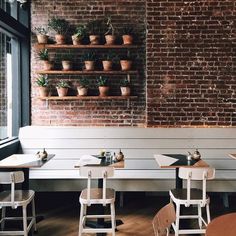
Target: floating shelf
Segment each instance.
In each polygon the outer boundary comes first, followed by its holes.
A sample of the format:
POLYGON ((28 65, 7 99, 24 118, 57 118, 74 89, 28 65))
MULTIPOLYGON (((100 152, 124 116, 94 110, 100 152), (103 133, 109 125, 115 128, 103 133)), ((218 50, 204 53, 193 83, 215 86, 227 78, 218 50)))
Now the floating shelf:
POLYGON ((98 75, 102 74, 111 75, 121 75, 134 74, 138 74, 138 72, 137 70, 127 71, 97 71, 75 70, 68 71, 58 70, 43 71, 39 70, 41 71, 36 71, 37 74, 52 74, 75 75, 98 75))
POLYGON ((63 45, 51 44, 37 44, 36 43, 35 48, 40 49, 46 48, 47 49, 124 49, 129 49, 141 47, 137 45, 73 45, 67 44, 63 45))
POLYGON ((124 100, 135 99, 138 97, 136 96, 103 96, 105 97, 97 96, 67 96, 63 97, 55 96, 51 96, 47 97, 37 97, 41 100, 47 100, 45 101, 54 100, 124 100))

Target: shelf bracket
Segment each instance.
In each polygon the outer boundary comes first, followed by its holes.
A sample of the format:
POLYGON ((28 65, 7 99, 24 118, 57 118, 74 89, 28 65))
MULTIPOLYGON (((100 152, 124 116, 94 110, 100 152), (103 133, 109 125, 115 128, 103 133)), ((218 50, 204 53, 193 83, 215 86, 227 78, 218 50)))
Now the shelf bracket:
POLYGON ((47 98, 45 101, 45 105, 46 109, 49 109, 49 100, 47 98))
POLYGON ((127 108, 130 108, 130 97, 127 101, 127 108))

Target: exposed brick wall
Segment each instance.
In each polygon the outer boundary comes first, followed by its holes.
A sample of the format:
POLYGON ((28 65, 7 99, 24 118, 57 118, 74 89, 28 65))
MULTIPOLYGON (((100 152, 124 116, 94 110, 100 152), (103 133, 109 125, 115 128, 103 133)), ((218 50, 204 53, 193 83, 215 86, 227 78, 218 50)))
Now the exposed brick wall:
POLYGON ((236 12, 236 1, 232 0, 207 0, 189 1, 175 0, 171 1, 163 0, 147 0, 147 28, 148 32, 147 37, 147 122, 149 126, 196 126, 200 125, 221 126, 236 126, 236 115, 235 111, 236 103, 235 85, 236 67, 235 45, 236 41, 236 30, 235 26, 236 12))
MULTIPOLYGON (((148 0, 86 1, 82 0, 68 1, 64 0, 50 1, 33 0, 32 5, 32 28, 46 23, 51 16, 65 17, 71 24, 84 23, 94 18, 101 19, 108 13, 114 18, 115 25, 119 30, 125 22, 132 22, 136 25, 137 43, 142 45, 140 49, 132 51, 137 67, 140 71, 138 78, 132 78, 135 93, 139 96, 138 101, 131 101, 130 108, 125 101, 70 101, 50 102, 49 107, 45 108, 45 103, 36 99, 37 93, 34 83, 35 75, 34 71, 40 67, 33 50, 32 55, 32 125, 85 125, 112 126, 212 126, 236 126, 235 104, 236 98, 235 92, 236 60, 235 54, 236 32, 235 26, 236 8, 236 0, 204 0, 192 1, 170 0, 148 0), (145 36, 145 27, 147 31, 145 36)), ((75 85, 77 77, 69 76, 65 78, 75 85)), ((35 38, 33 34, 31 43, 35 43, 35 38)), ((75 60, 78 61, 80 57, 79 52, 75 60)), ((119 76, 111 79, 120 80, 119 76)), ((60 78, 54 77, 53 80, 60 78)), ((55 93, 55 89, 51 91, 55 93)))
MULTIPOLYGON (((32 51, 32 109, 32 125, 57 125, 98 126, 144 126, 146 116, 145 105, 145 53, 144 49, 145 41, 145 1, 136 0, 128 1, 110 1, 112 0, 88 1, 81 0, 69 1, 65 0, 49 1, 34 0, 32 3, 32 20, 32 30, 35 26, 46 25, 51 17, 55 16, 65 18, 71 25, 82 24, 86 23, 91 20, 98 19, 102 19, 107 15, 111 15, 115 27, 119 32, 125 23, 133 23, 137 37, 136 43, 142 46, 138 49, 132 49, 130 53, 135 59, 135 67, 140 70, 139 76, 132 76, 131 81, 133 85, 133 94, 138 94, 139 99, 133 100, 128 105, 127 101, 108 101, 104 100, 98 101, 50 101, 48 109, 45 105, 45 102, 37 100, 37 91, 34 83, 36 74, 35 71, 40 68, 40 64, 36 58, 35 51, 32 51)), ((73 88, 69 90, 71 95, 76 93, 75 89, 79 76, 50 76, 52 94, 56 94, 55 84, 58 79, 62 78, 70 82, 73 88)), ((82 52, 77 50, 70 53, 74 53, 74 67, 80 70, 82 66, 81 59, 81 54, 84 50, 82 52)), ((117 76, 113 76, 109 79, 113 85, 112 94, 118 94, 119 89, 118 85, 121 77, 117 76)), ((118 63, 118 56, 127 52, 125 50, 120 51, 112 50, 116 54, 116 63, 118 63)), ((95 82, 95 77, 91 78, 93 88, 92 93, 97 93, 95 82)), ((100 57, 108 52, 96 49, 95 53, 100 57)), ((32 44, 35 44, 35 34, 32 37, 32 44)), ((51 58, 56 52, 50 51, 51 58)), ((65 53, 61 51, 57 53, 65 53)))

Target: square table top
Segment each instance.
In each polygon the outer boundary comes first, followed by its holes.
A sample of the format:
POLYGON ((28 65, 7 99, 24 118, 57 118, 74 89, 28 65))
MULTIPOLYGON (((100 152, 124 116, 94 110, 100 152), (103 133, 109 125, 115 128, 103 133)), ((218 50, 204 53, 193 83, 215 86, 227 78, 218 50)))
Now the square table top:
POLYGON ((162 154, 158 155, 155 155, 155 158, 161 168, 171 168, 188 167, 208 167, 209 165, 204 161, 202 159, 198 160, 187 160, 187 156, 182 154, 162 154), (158 160, 158 156, 161 157, 161 165, 158 160), (165 163, 165 159, 166 157, 166 161, 165 163))
POLYGON ((48 154, 48 155, 47 159, 43 160, 39 158, 34 154, 14 154, 0 161, 0 168, 37 168, 42 166, 50 160, 56 155, 54 154, 48 154))

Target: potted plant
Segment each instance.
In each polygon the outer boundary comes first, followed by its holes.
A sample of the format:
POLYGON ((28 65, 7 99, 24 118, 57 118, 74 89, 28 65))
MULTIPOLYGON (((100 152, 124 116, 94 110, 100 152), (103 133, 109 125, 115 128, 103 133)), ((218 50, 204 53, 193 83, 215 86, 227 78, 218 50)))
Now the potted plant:
POLYGON ((39 44, 47 44, 48 40, 48 34, 47 36, 48 31, 47 28, 45 28, 41 26, 39 27, 35 27, 34 29, 36 32, 37 39, 39 44))
POLYGON ((73 66, 72 55, 68 53, 67 54, 63 54, 61 57, 61 59, 62 67, 63 71, 68 71, 72 70, 73 66))
POLYGON ((106 26, 107 24, 107 31, 105 32, 105 36, 106 44, 109 45, 114 45, 116 40, 115 31, 114 27, 112 23, 111 17, 109 17, 111 16, 107 17, 106 26))
POLYGON ((87 52, 89 53, 85 53, 82 58, 82 59, 84 62, 85 70, 89 71, 93 71, 95 68, 95 54, 92 52, 87 52))
POLYGON ((130 96, 131 91, 130 86, 130 81, 126 78, 122 80, 121 79, 120 87, 121 91, 121 95, 124 96, 130 96))
POLYGON ((125 57, 121 59, 120 58, 120 63, 121 69, 122 71, 126 71, 131 70, 132 66, 132 59, 127 56, 128 57, 125 57))
POLYGON ((68 83, 62 80, 61 80, 57 83, 56 87, 58 94, 59 97, 63 97, 67 95, 69 87, 70 87, 68 83))
POLYGON ((88 92, 89 85, 89 81, 86 77, 82 77, 79 82, 79 85, 77 86, 78 96, 87 96, 88 92))
POLYGON ((107 96, 109 92, 108 79, 109 78, 101 76, 97 78, 97 83, 99 90, 99 96, 103 96, 101 97, 107 96))
POLYGON ((48 79, 47 75, 41 75, 36 79, 36 83, 39 89, 39 96, 42 97, 47 97, 49 95, 49 91, 48 86, 49 86, 48 79))
POLYGON ((84 25, 78 25, 75 30, 74 34, 72 35, 72 39, 73 45, 80 45, 82 40, 85 36, 87 32, 87 27, 84 25))
POLYGON ((52 63, 49 59, 49 56, 48 49, 43 49, 38 52, 38 57, 43 63, 43 68, 45 71, 52 70, 53 68, 53 61, 52 63))
POLYGON ((90 21, 87 26, 89 32, 89 36, 90 44, 94 45, 98 45, 100 42, 101 25, 101 21, 97 20, 93 20, 95 21, 90 21))
POLYGON ((134 44, 133 43, 133 35, 132 37, 133 31, 133 27, 129 25, 126 25, 123 29, 123 33, 122 37, 123 41, 123 44, 128 45, 134 44))
POLYGON ((69 28, 69 23, 64 19, 56 18, 54 17, 50 19, 48 23, 49 28, 53 29, 56 33, 55 37, 56 43, 62 45, 60 44, 65 44, 66 38, 66 36, 65 36, 69 28))
POLYGON ((103 70, 106 71, 111 71, 112 69, 113 62, 112 60, 114 56, 114 54, 109 52, 110 53, 106 54, 106 57, 102 60, 103 70))

